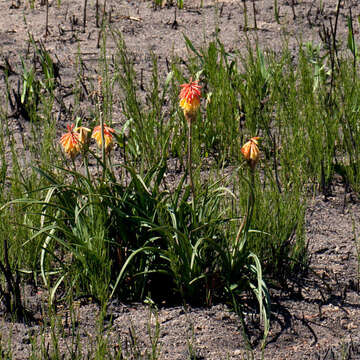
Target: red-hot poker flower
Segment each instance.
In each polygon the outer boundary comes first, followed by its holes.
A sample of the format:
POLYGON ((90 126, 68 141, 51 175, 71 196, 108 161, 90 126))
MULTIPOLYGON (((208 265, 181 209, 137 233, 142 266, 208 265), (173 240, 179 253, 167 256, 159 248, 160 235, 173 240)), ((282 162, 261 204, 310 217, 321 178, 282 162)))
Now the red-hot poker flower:
POLYGON ((81 144, 79 140, 79 135, 78 133, 73 131, 74 125, 74 124, 71 125, 67 125, 68 132, 61 136, 60 142, 66 154, 73 158, 77 155, 80 151, 81 144))
POLYGON ((198 83, 198 81, 192 81, 192 78, 190 78, 190 82, 188 84, 184 84, 180 85, 181 89, 179 97, 180 100, 179 105, 183 109, 185 117, 193 118, 200 106, 201 91, 201 87, 198 83))
POLYGON ((258 146, 258 141, 261 137, 253 137, 246 143, 244 145, 241 149, 241 151, 245 159, 248 163, 253 171, 255 167, 258 161, 259 161, 260 153, 258 146))
MULTIPOLYGON (((116 131, 104 124, 104 133, 105 147, 105 151, 110 151, 112 147, 113 143, 113 138, 112 133, 116 131)), ((96 141, 100 149, 102 146, 101 126, 100 125, 95 127, 93 131, 92 136, 96 141)))
POLYGON ((81 145, 82 146, 86 144, 88 140, 90 131, 91 131, 90 129, 82 126, 81 126, 74 128, 74 132, 78 133, 79 135, 78 139, 81 145))

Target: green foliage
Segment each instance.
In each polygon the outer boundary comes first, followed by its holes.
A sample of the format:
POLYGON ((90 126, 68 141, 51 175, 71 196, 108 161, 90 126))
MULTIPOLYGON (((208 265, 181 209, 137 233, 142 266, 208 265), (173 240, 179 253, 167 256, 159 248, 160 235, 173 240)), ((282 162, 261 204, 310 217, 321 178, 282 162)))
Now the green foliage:
MULTIPOLYGON (((167 149, 169 140, 177 130, 174 118, 174 114, 170 112, 170 117, 166 120, 164 111, 167 100, 167 93, 172 80, 172 74, 170 71, 162 87, 159 83, 156 57, 153 55, 153 70, 150 88, 146 89, 147 95, 145 100, 146 104, 140 102, 141 97, 135 81, 136 77, 135 71, 119 34, 114 34, 117 41, 117 55, 115 64, 116 68, 113 82, 121 88, 122 108, 127 120, 125 127, 129 129, 129 133, 126 137, 123 132, 123 138, 120 144, 127 147, 128 154, 133 160, 137 161, 141 158, 143 164, 152 167, 169 154, 167 149)), ((173 107, 170 111, 174 111, 173 107)))
POLYGON ((304 224, 304 220, 306 205, 301 189, 297 188, 295 184, 291 184, 279 190, 274 174, 268 170, 264 169, 264 177, 262 182, 258 176, 255 182, 255 193, 256 199, 254 207, 253 220, 253 225, 254 229, 260 229, 263 231, 254 233, 248 245, 251 251, 257 254, 261 260, 263 265, 263 272, 269 283, 273 281, 277 284, 285 285, 287 280, 291 274, 296 274, 306 263, 306 258, 304 224))
POLYGON ((35 70, 32 66, 29 70, 23 60, 22 58, 22 74, 23 79, 22 84, 22 90, 20 100, 20 105, 24 112, 23 115, 29 119, 32 119, 35 115, 38 105, 39 101, 40 83, 36 76, 35 70))
MULTIPOLYGON (((82 176, 79 172, 58 168, 57 172, 64 172, 74 180, 68 186, 59 181, 54 173, 36 169, 51 185, 41 191, 46 194, 43 200, 28 197, 12 201, 9 205, 26 205, 26 212, 36 213, 32 208, 42 206, 38 216, 38 226, 32 226, 34 233, 28 241, 40 243, 39 264, 44 283, 50 287, 50 301, 54 299, 60 285, 64 282, 67 295, 73 294, 90 295, 99 300, 106 299, 109 295, 129 299, 137 299, 150 295, 156 299, 167 298, 179 292, 185 300, 198 303, 211 303, 214 298, 221 299, 225 297, 224 289, 235 285, 239 291, 245 290, 253 280, 252 270, 248 262, 256 255, 250 255, 244 246, 249 226, 242 233, 242 245, 234 227, 228 224, 234 220, 229 199, 235 196, 225 188, 216 183, 205 185, 203 192, 198 194, 196 201, 191 203, 189 187, 183 188, 185 176, 173 192, 161 190, 166 169, 162 166, 152 169, 142 178, 133 168, 125 167, 131 181, 125 186, 118 182, 112 174, 104 180, 82 176), (164 280, 169 285, 164 291, 164 280), (236 239, 236 244, 228 239, 236 239)), ((252 221, 250 215, 245 223, 252 221)))

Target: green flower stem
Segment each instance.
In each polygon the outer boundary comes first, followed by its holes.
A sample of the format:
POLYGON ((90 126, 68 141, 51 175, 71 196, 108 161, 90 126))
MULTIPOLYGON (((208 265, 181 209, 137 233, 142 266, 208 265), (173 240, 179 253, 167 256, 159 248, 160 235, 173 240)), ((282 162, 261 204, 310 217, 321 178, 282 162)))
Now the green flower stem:
MULTIPOLYGON (((71 161, 73 166, 73 170, 74 174, 77 174, 77 169, 74 157, 71 156, 70 159, 71 157, 71 161)), ((80 185, 79 181, 78 176, 75 176, 75 179, 78 186, 80 187, 80 185)))
POLYGON ((250 190, 248 204, 248 208, 249 220, 250 218, 251 220, 253 211, 255 199, 254 193, 255 189, 255 173, 254 168, 250 167, 250 190))
POLYGON ((249 186, 249 193, 246 213, 243 220, 240 225, 239 228, 235 241, 235 244, 233 252, 234 257, 235 259, 235 253, 240 250, 239 249, 240 239, 242 233, 248 231, 253 212, 254 205, 255 199, 254 193, 255 185, 255 174, 254 169, 250 166, 249 165, 250 177, 250 181, 245 178, 249 186))
POLYGON ((104 179, 106 171, 106 161, 105 144, 104 127, 104 123, 102 114, 100 111, 100 117, 101 135, 102 144, 101 149, 102 160, 103 172, 103 179, 104 179))
POLYGON ((81 154, 83 155, 83 161, 86 172, 86 175, 89 181, 91 180, 91 176, 89 171, 89 167, 88 158, 85 153, 81 154))
POLYGON ((188 140, 187 159, 187 164, 189 176, 189 183, 191 190, 193 198, 193 201, 195 201, 195 190, 193 181, 192 164, 192 120, 189 116, 185 116, 188 124, 188 140))

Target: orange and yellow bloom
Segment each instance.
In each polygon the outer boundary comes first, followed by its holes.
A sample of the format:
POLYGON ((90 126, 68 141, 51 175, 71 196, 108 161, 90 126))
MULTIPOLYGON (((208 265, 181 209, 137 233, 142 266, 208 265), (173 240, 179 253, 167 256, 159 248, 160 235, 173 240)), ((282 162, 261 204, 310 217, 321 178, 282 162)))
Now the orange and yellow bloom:
POLYGON ((258 141, 261 137, 253 137, 246 143, 244 145, 241 149, 241 151, 245 159, 248 163, 253 171, 260 157, 260 152, 258 146, 258 141))
POLYGON ((179 105, 183 110, 185 116, 188 121, 190 121, 195 117, 196 113, 200 106, 201 91, 201 87, 198 83, 198 81, 192 81, 192 77, 189 83, 180 85, 181 89, 179 97, 180 100, 179 105))
POLYGON ((74 129, 74 124, 70 125, 67 125, 68 132, 61 136, 60 142, 66 154, 73 158, 80 152, 87 141, 88 137, 88 132, 90 132, 90 129, 81 126, 74 129))
MULTIPOLYGON (((74 128, 74 124, 71 125, 67 125, 68 132, 62 135, 60 142, 63 148, 65 153, 73 159, 81 152, 84 146, 88 143, 90 130, 91 129, 81 126, 74 128)), ((104 124, 104 131, 105 151, 110 151, 112 147, 113 143, 113 135, 114 129, 109 127, 104 124)), ((95 139, 100 149, 102 146, 101 125, 94 127, 94 129, 91 137, 95 139)))
MULTIPOLYGON (((112 134, 116 131, 104 124, 104 139, 105 143, 104 148, 105 146, 105 151, 110 151, 112 147, 113 143, 113 138, 112 134)), ((95 127, 92 134, 92 138, 94 138, 95 139, 100 149, 102 146, 101 126, 100 125, 95 127)))
POLYGON ((79 135, 77 132, 73 131, 74 125, 74 124, 71 125, 67 125, 68 132, 61 136, 60 142, 66 154, 73 158, 80 152, 80 148, 81 144, 79 140, 79 135))

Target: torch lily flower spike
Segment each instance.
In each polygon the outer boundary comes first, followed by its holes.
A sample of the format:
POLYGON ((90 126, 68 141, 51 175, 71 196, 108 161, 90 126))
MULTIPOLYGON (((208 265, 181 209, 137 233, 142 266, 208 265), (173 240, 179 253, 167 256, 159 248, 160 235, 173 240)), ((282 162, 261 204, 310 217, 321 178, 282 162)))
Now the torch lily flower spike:
POLYGON ((200 106, 201 91, 201 87, 202 86, 198 85, 198 81, 192 81, 192 78, 190 78, 190 82, 185 84, 180 85, 181 89, 179 97, 180 100, 179 105, 183 110, 186 118, 189 123, 194 119, 196 113, 200 106))
POLYGON ((78 140, 81 145, 82 146, 83 146, 87 143, 89 138, 89 134, 91 130, 88 128, 81 126, 74 128, 74 132, 78 133, 78 140))
MULTIPOLYGON (((112 147, 113 143, 113 138, 112 134, 116 131, 104 124, 104 133, 105 147, 105 151, 110 151, 112 147)), ((95 139, 100 149, 102 146, 101 126, 99 125, 94 128, 93 132, 91 137, 95 139)))
POLYGON ((79 153, 81 148, 81 144, 79 138, 79 133, 78 133, 74 131, 73 132, 74 124, 70 125, 67 125, 68 132, 62 135, 60 142, 66 154, 73 158, 79 153))
POLYGON ((254 170, 256 165, 259 160, 260 156, 260 152, 258 146, 258 141, 261 137, 253 137, 246 143, 244 145, 241 149, 241 151, 245 159, 248 163, 252 170, 254 170))

